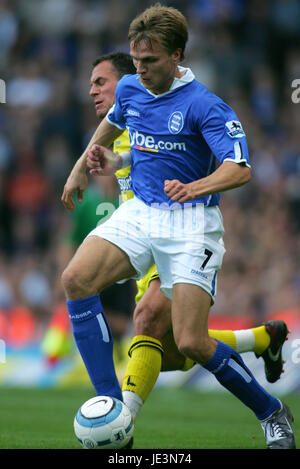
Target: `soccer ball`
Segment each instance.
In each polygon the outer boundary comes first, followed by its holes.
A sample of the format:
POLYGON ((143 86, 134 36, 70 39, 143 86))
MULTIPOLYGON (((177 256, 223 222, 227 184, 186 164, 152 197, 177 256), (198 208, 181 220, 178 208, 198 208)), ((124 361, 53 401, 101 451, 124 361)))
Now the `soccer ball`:
POLYGON ((130 410, 124 403, 114 397, 104 396, 96 396, 85 402, 79 409, 74 420, 74 429, 76 437, 84 448, 89 449, 119 449, 123 448, 128 444, 132 437, 134 429, 134 425, 130 410))

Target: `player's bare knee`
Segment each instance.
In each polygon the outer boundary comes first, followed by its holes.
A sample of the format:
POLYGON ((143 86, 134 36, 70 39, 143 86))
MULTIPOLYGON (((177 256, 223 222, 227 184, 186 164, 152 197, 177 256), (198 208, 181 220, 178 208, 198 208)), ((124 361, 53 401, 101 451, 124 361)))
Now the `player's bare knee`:
POLYGON ((191 356, 193 353, 194 355, 194 349, 190 342, 187 340, 179 339, 177 342, 178 349, 181 354, 187 357, 193 358, 191 356))
POLYGON ((77 268, 67 267, 62 274, 61 278, 61 282, 64 289, 66 295, 68 299, 76 299, 83 298, 95 293, 94 289, 91 282, 89 282, 89 279, 85 277, 83 273, 77 268))
POLYGON ((191 337, 190 335, 186 335, 178 338, 177 340, 177 344, 179 352, 185 356, 193 360, 198 363, 202 364, 208 361, 211 357, 211 342, 209 338, 203 337, 191 337))

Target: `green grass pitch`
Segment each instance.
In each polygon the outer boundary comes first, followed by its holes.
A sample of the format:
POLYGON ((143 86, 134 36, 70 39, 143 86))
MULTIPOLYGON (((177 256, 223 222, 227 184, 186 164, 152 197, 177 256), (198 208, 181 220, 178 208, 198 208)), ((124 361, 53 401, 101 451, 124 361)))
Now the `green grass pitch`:
MULTIPOLYGON (((135 449, 265 449, 265 442, 261 428, 253 413, 228 393, 204 393, 189 389, 160 388, 153 391, 138 417, 135 428, 135 449)), ((1 410, 0 427, 0 449, 82 449, 73 434, 73 420, 76 412, 82 403, 93 395, 92 390, 66 388, 62 389, 15 389, 1 388, 0 393, 1 410)), ((291 408, 295 418, 294 428, 297 446, 300 446, 300 395, 286 395, 284 400, 291 408)))

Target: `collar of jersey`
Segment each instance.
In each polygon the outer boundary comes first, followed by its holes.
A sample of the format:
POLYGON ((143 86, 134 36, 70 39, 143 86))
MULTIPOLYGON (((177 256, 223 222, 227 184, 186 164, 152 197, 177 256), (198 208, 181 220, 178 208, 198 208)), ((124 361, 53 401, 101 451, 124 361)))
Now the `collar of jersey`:
MULTIPOLYGON (((173 82, 169 90, 164 93, 160 94, 156 94, 152 92, 146 88, 145 89, 148 93, 155 97, 160 97, 165 95, 173 91, 178 88, 187 84, 191 82, 196 78, 190 68, 186 68, 181 66, 178 66, 180 73, 183 73, 183 76, 180 78, 175 77, 173 82)), ((140 83, 142 84, 138 76, 137 78, 140 83)))

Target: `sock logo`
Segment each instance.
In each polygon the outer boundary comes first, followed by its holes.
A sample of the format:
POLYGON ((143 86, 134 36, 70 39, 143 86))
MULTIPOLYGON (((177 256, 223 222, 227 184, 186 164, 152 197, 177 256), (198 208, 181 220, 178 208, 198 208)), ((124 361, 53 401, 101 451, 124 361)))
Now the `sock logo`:
POLYGON ((227 361, 227 360, 228 359, 224 358, 217 368, 210 371, 214 374, 217 374, 225 365, 227 361))
POLYGON ((81 319, 88 316, 92 314, 92 311, 89 310, 89 311, 84 312, 80 314, 76 314, 70 315, 69 316, 71 320, 76 319, 74 320, 78 319, 81 319))
POLYGON ((130 381, 130 378, 132 377, 128 376, 127 383, 128 387, 129 385, 133 386, 136 386, 136 384, 130 381))

